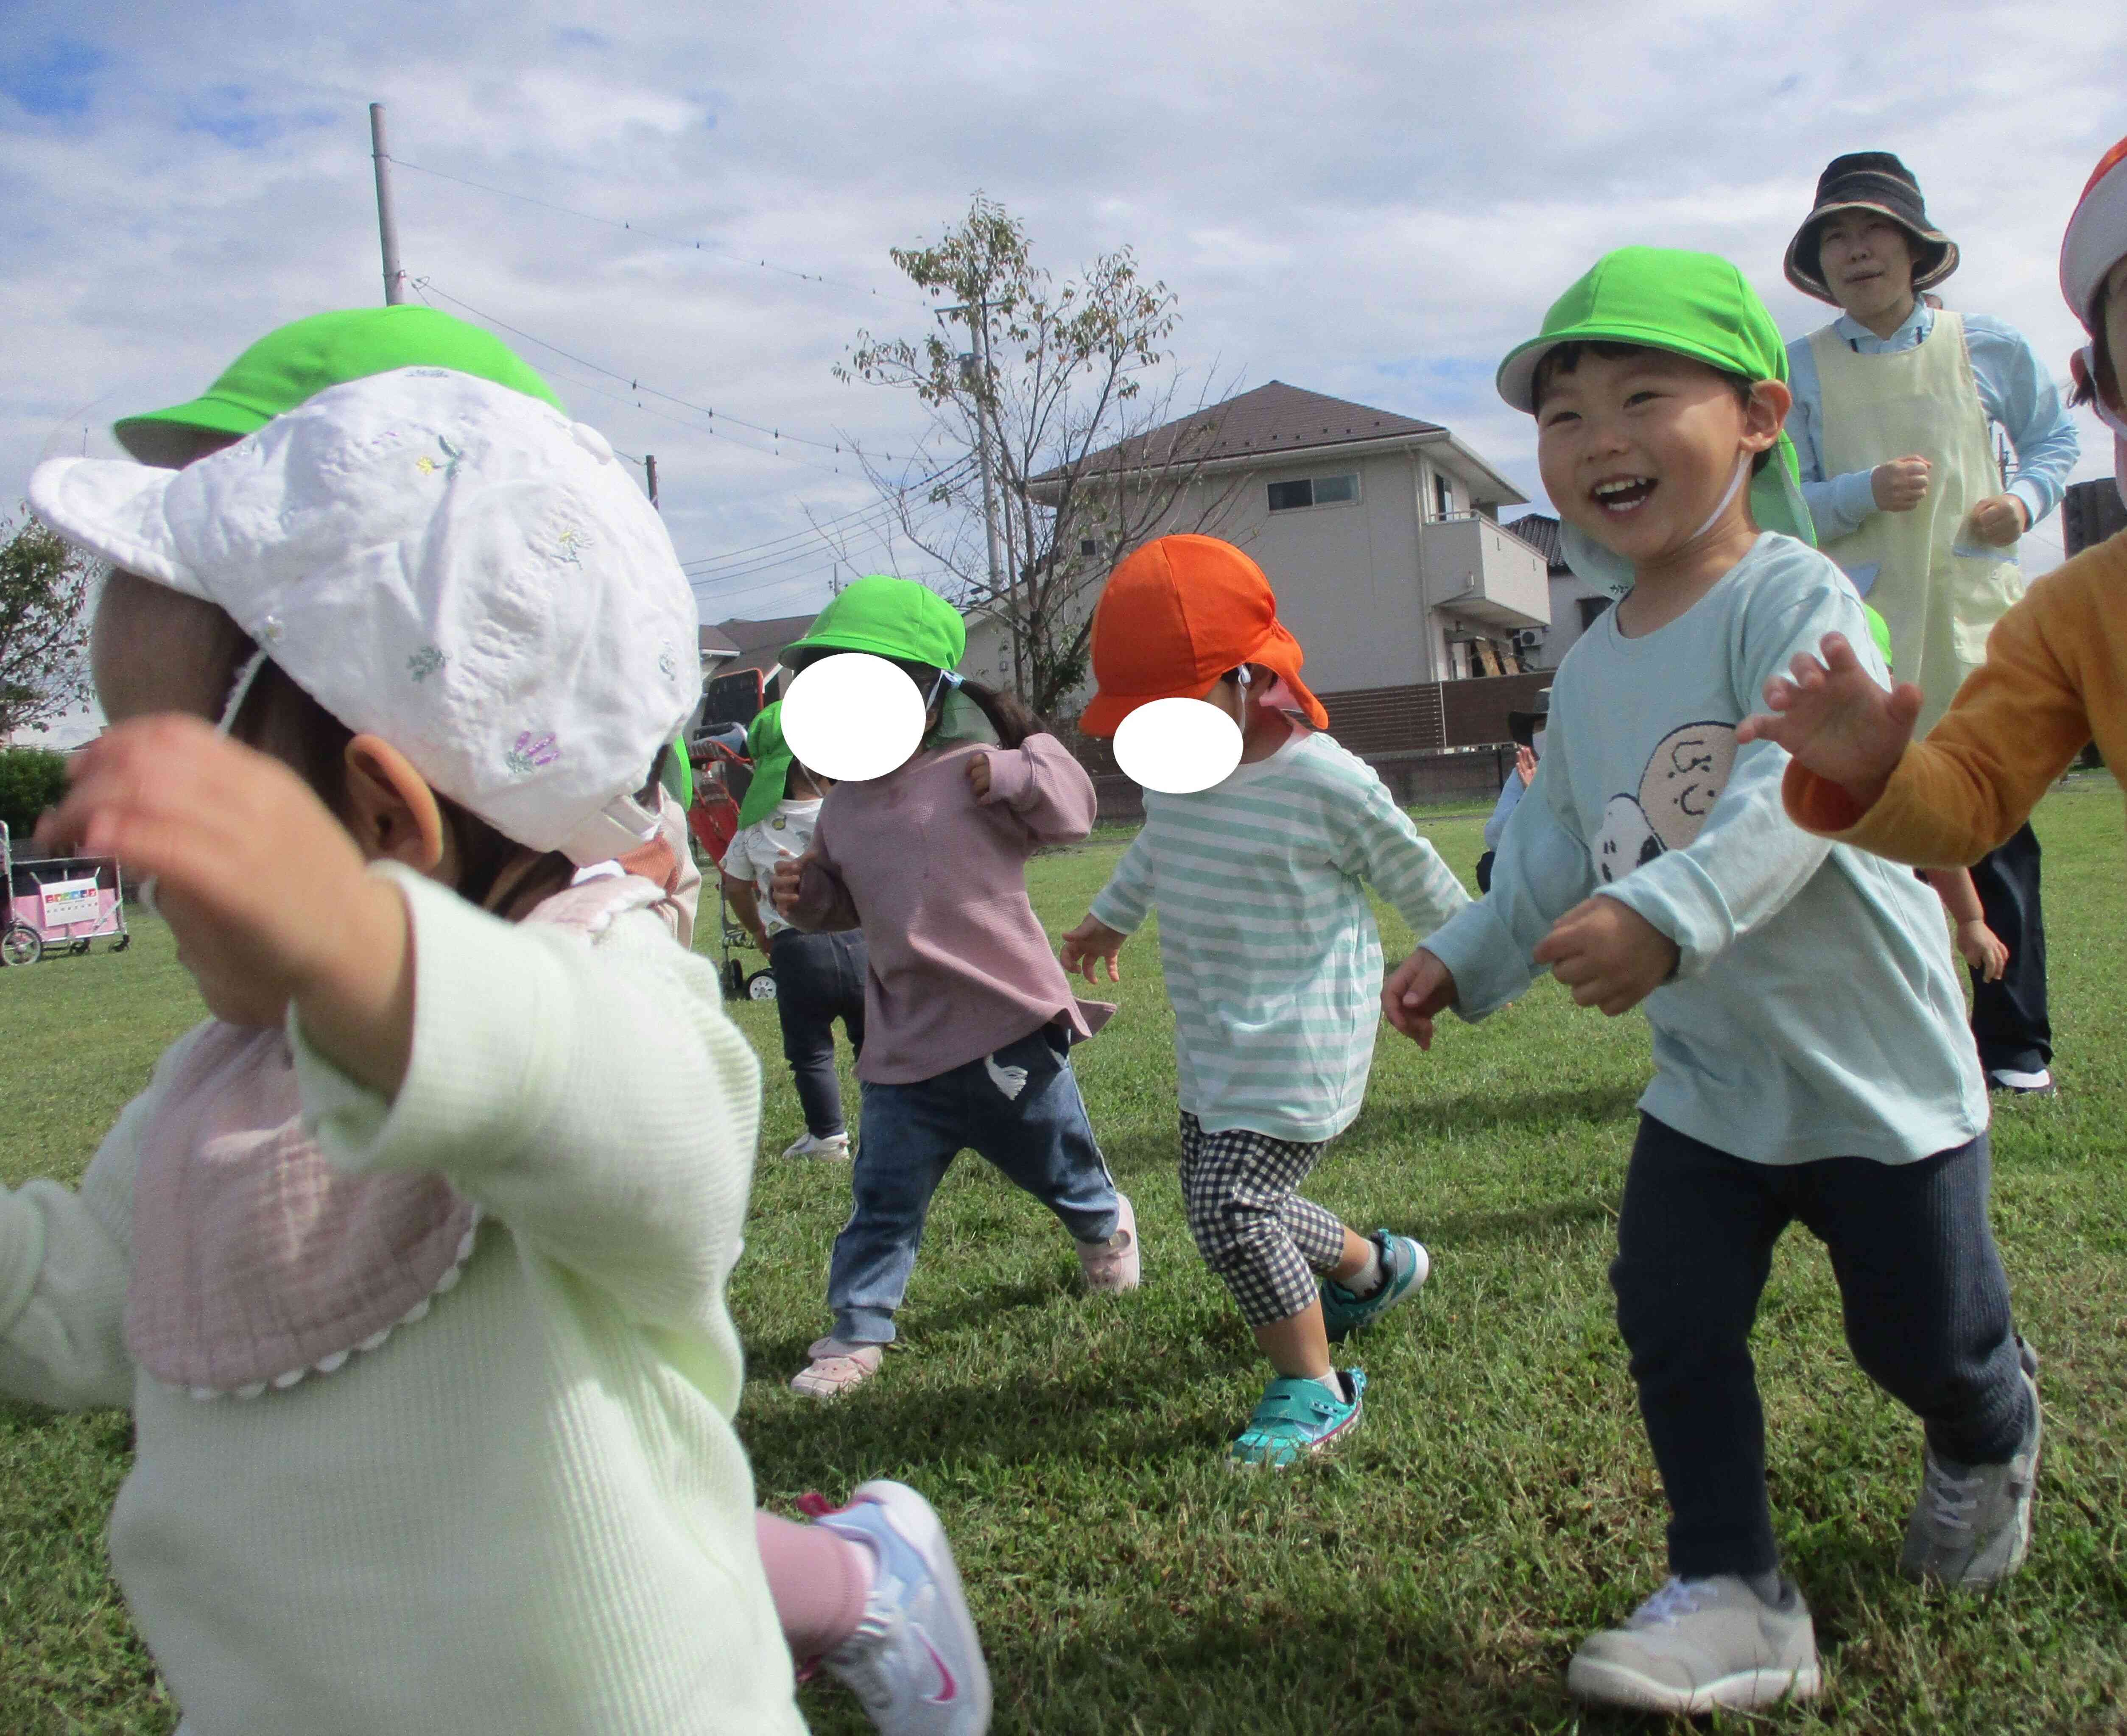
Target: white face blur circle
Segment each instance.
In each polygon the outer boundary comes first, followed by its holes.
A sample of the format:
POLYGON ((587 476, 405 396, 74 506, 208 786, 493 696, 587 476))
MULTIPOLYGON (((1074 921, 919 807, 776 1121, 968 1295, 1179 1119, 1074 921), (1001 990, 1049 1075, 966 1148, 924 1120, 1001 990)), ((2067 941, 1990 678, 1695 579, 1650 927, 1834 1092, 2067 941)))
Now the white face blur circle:
POLYGON ((1239 763, 1244 745, 1241 729, 1226 712, 1203 700, 1172 697, 1152 702, 1131 712, 1117 728, 1114 737, 1116 759, 1124 773, 1146 789, 1165 794, 1192 794, 1222 783, 1239 763))
POLYGON ((822 656, 795 675, 783 702, 780 720, 784 740, 795 758, 809 769, 836 781, 869 782, 896 771, 914 754, 924 734, 925 699, 907 672, 882 657, 854 651, 822 656))

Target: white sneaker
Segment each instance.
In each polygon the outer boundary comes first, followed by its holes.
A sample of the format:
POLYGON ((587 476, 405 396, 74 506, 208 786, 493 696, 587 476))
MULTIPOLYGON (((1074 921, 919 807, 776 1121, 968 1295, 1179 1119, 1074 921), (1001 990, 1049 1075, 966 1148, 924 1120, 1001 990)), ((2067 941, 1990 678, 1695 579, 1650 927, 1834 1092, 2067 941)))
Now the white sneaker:
POLYGON ((846 1507, 820 1516, 817 1524, 870 1548, 876 1559, 874 1582, 856 1634, 823 1660, 827 1668, 857 1696, 881 1736, 983 1736, 989 1725, 992 1697, 989 1677, 949 1542, 936 1512, 921 1494, 899 1482, 874 1481, 858 1487, 846 1507))
POLYGON ((1901 1573, 1909 1579, 1955 1588, 1979 1590, 2016 1573, 2025 1561, 2030 1538, 2033 1497, 2042 1436, 2042 1406, 2035 1384, 2028 1371, 2020 1376, 2030 1401, 2030 1417, 2016 1452, 2006 1464, 1965 1465, 1939 1459, 1930 1448, 1925 1451, 1922 1492, 1910 1516, 1900 1564, 1901 1573))
POLYGON ((1087 1290, 1094 1294, 1122 1294, 1140 1287, 1141 1263, 1132 1204, 1128 1197, 1118 1193, 1118 1219, 1116 1230, 1106 1242, 1076 1243, 1082 1275, 1087 1290))
POLYGON ((1593 1635, 1577 1650, 1567 1670, 1567 1691, 1584 1701, 1652 1712, 1697 1716, 1722 1707, 1746 1710, 1816 1697, 1821 1686, 1810 1613, 1797 1587, 1784 1580, 1780 1603, 1768 1604, 1746 1581, 1735 1575, 1687 1580, 1672 1578, 1620 1627, 1593 1635))
POLYGON ((809 1365, 791 1379, 791 1388, 802 1394, 823 1398, 836 1398, 877 1374, 883 1359, 883 1346, 877 1344, 850 1344, 830 1337, 814 1341, 808 1350, 809 1365))
POLYGON ((820 1138, 808 1132, 785 1148, 781 1156, 785 1159, 813 1157, 834 1161, 847 1161, 851 1157, 850 1139, 846 1132, 820 1138))
POLYGON ((2034 1072, 1997 1067, 1987 1075, 1990 1090, 2007 1092, 2015 1095, 2053 1095, 2056 1090, 2049 1069, 2042 1068, 2034 1072))

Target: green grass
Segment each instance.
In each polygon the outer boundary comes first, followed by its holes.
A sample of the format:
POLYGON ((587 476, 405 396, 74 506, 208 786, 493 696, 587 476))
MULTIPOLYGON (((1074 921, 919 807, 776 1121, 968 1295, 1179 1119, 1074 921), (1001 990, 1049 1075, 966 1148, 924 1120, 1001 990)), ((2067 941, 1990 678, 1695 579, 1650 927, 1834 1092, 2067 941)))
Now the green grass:
MULTIPOLYGON (((914 1482, 945 1515, 992 1661, 1001 1732, 1566 1731, 1660 1727, 1580 1714, 1562 1695, 1563 1664, 1580 1634, 1621 1615, 1660 1580, 1663 1510, 1611 1318, 1604 1271, 1647 1049, 1643 1024, 1581 1013, 1549 983, 1481 1028, 1451 1024, 1430 1057, 1385 1034, 1365 1114, 1321 1167, 1310 1191, 1355 1223, 1414 1232, 1435 1254, 1433 1283, 1362 1345, 1371 1384, 1367 1422, 1334 1459, 1281 1477, 1236 1478, 1220 1458, 1263 1378, 1239 1320, 1188 1245, 1175 1179, 1171 1027, 1149 934, 1125 949, 1121 1014, 1077 1061, 1097 1131, 1140 1216, 1147 1286, 1127 1298, 1081 1298, 1069 1243, 1042 1210, 969 1157, 941 1189, 902 1322, 905 1338, 876 1382, 833 1407, 798 1399, 782 1386, 820 1330, 827 1251, 848 1205, 845 1170, 765 1160, 732 1302, 751 1360, 741 1423, 767 1504, 883 1475, 914 1482)), ((2118 790, 2092 778, 2041 809, 2061 1097, 2006 1106, 1996 1124, 1997 1220, 2022 1324, 2044 1355, 2049 1429, 2035 1546, 2025 1574, 1991 1599, 1945 1599, 1903 1585, 1893 1568, 1919 1464, 1917 1426, 1852 1367, 1826 1261, 1799 1229, 1781 1246, 1755 1341, 1768 1411, 1775 1516, 1789 1565, 1810 1595, 1828 1670, 1821 1702, 1720 1727, 1856 1732, 2127 1730, 2127 1553, 2120 1422, 2127 1417, 2127 927, 2118 790)), ((122 1417, 46 1418, 0 1416, 0 1730, 165 1731, 173 1720, 102 1567, 102 1521, 128 1450, 122 1417)), ((159 927, 144 918, 133 952, 0 972, 0 1180, 71 1174, 197 1003, 159 927)), ((1120 844, 1111 835, 1033 864, 1035 901, 1053 931, 1081 915, 1120 844)), ((762 1149, 776 1153, 803 1128, 768 1006, 737 1012, 768 1065, 762 1149)), ((828 1683, 801 1696, 817 1731, 866 1730, 853 1701, 828 1683)), ((1480 845, 1475 819, 1428 823, 1466 879, 1480 845)), ((1409 936, 1384 913, 1391 953, 1409 936)))

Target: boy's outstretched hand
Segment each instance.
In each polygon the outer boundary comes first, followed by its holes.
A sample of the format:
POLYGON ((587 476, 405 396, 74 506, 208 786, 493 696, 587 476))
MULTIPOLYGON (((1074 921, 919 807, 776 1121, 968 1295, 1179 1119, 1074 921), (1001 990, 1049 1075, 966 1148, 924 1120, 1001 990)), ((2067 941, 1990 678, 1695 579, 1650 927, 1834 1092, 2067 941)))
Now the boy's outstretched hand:
POLYGON ((1457 1004, 1457 991, 1452 972, 1437 956, 1420 947, 1394 970, 1385 982, 1381 995, 1383 1013, 1393 1027, 1428 1051, 1433 1038, 1435 1016, 1457 1004))
POLYGON ((1680 957, 1677 944, 1617 898, 1599 896, 1589 898, 1561 915, 1531 955, 1537 963, 1551 965, 1553 977, 1569 987, 1577 1005, 1597 1007, 1607 1015, 1616 1016, 1630 1010, 1669 979, 1680 957))
POLYGON ((1087 983, 1097 982, 1096 965, 1105 963, 1109 982, 1120 982, 1119 953, 1127 937, 1088 915, 1078 925, 1063 936, 1058 955, 1066 973, 1082 972, 1087 983))
POLYGON ((222 736, 198 718, 163 713, 116 725, 73 759, 68 796, 38 824, 38 840, 116 858, 130 873, 156 880, 155 901, 211 1012, 229 1023, 258 1028, 279 1024, 292 1002, 310 1040, 350 1074, 388 1096, 396 1095, 410 1057, 413 1005, 410 917, 398 888, 370 874, 353 837, 302 780, 280 760, 222 736))
POLYGON ((770 890, 771 900, 779 914, 787 919, 793 915, 800 898, 802 877, 804 868, 817 859, 817 851, 808 849, 804 854, 793 857, 786 856, 778 860, 772 871, 770 890))
POLYGON ((1775 677, 1767 682, 1764 698, 1771 712, 1748 717, 1737 729, 1738 745, 1761 739, 1777 742, 1807 769, 1840 786, 1864 811, 1879 799, 1908 742, 1922 702, 1920 688, 1902 682, 1888 692, 1869 674, 1843 636, 1831 632, 1821 641, 1821 661, 1805 652, 1793 660, 1792 679, 1775 677))

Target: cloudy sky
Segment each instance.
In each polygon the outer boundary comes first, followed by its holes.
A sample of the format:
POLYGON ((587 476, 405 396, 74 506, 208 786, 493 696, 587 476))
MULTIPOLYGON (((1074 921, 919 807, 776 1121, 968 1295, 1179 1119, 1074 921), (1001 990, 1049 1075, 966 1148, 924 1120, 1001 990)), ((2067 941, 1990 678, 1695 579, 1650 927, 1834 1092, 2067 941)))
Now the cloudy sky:
MULTIPOLYGON (((388 104, 405 265, 438 305, 517 329, 510 340, 627 453, 655 452, 675 543, 699 572, 706 618, 802 613, 822 599, 830 565, 807 523, 839 516, 859 565, 887 565, 874 495, 837 442, 905 452, 919 417, 906 398, 831 377, 858 329, 917 335, 930 318, 886 250, 939 234, 980 188, 1020 216, 1059 275, 1125 243, 1179 296, 1177 364, 1196 379, 1290 383, 1445 423, 1535 495, 1532 428, 1492 396, 1492 367, 1602 249, 1631 241, 1717 248, 1744 265, 1792 335, 1822 317, 1779 277, 1780 254, 1828 155, 1886 147, 1912 165, 1966 263, 1944 290, 1950 305, 2009 318, 2062 374, 2077 334, 2054 286, 2059 230, 2091 165, 2127 127, 2127 15, 2110 1, 1800 7, 1647 0, 1395 7, 1262 0, 1128 7, 1108 0, 608 7, 427 3, 119 5, 19 0, 0 9, 0 284, 7 331, 0 394, 0 471, 19 479, 43 451, 80 450, 113 415, 192 395, 253 337, 291 317, 381 299, 366 104, 388 104)), ((2058 557, 2053 523, 2036 532, 2038 569, 2058 557)), ((2093 423, 2080 476, 2102 473, 2093 423)))

